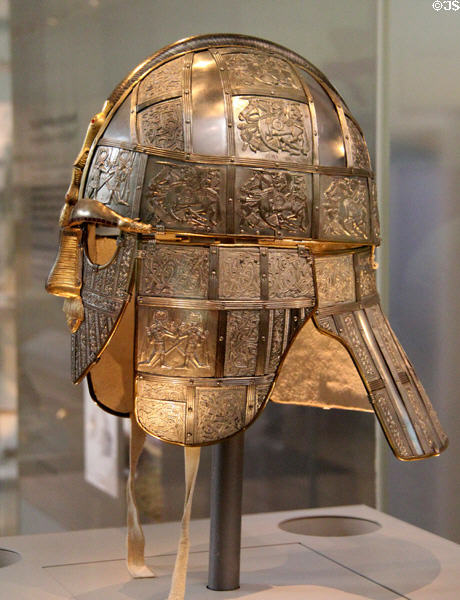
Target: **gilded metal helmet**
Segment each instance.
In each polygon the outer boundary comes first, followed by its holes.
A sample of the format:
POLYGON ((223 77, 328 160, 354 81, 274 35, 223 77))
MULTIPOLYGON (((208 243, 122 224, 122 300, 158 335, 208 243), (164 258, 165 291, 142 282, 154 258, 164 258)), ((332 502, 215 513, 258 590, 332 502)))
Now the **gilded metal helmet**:
POLYGON ((72 335, 72 368, 75 383, 88 374, 93 395, 101 405, 119 414, 133 414, 142 430, 172 444, 198 446, 220 441, 251 425, 270 397, 275 401, 375 411, 395 455, 404 461, 439 454, 448 442, 421 384, 381 310, 375 282, 374 248, 380 241, 374 177, 362 131, 337 91, 320 71, 302 57, 278 45, 252 37, 224 34, 191 38, 166 47, 137 67, 114 91, 101 113, 94 117, 77 161, 61 219, 62 233, 61 251, 48 282, 48 291, 64 297, 72 335), (111 236, 106 226, 118 227, 118 239, 111 236))

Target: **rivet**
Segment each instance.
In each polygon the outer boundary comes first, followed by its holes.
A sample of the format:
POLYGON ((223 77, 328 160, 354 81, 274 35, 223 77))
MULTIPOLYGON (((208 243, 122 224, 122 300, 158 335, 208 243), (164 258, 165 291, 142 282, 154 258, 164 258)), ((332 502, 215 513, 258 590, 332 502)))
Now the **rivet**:
POLYGON ((230 160, 230 162, 234 163, 235 162, 235 158, 233 157, 231 157, 230 160))
POLYGON ((188 407, 188 412, 191 412, 189 413, 193 412, 193 408, 192 407, 188 407))
POLYGON ((262 275, 262 279, 266 279, 267 276, 264 272, 262 275))
POLYGON ((347 141, 349 139, 349 135, 346 135, 345 138, 347 141))
POLYGON ((228 128, 232 128, 232 123, 228 123, 228 128))
POLYGON ((189 431, 187 434, 187 437, 191 437, 192 435, 191 431, 190 433, 189 431))
POLYGON ((240 233, 244 233, 244 229, 240 229, 240 233))
POLYGON ((185 156, 186 160, 189 160, 190 158, 190 154, 187 153, 185 156))
POLYGON ((211 276, 216 276, 216 271, 214 270, 212 270, 211 274, 213 275, 211 276))
POLYGON ((293 322, 297 322, 298 320, 298 316, 294 316, 293 320, 295 321, 293 322))
POLYGON ((187 125, 188 123, 189 125, 191 121, 188 117, 186 120, 187 125))
POLYGON ((266 341, 266 337, 264 336, 262 336, 261 339, 262 342, 265 342, 266 341))
POLYGON ((248 409, 252 410, 253 409, 253 405, 251 403, 249 406, 248 404, 248 409))
POLYGON ((185 94, 188 95, 190 93, 189 90, 185 90, 185 94))
POLYGON ((258 230, 256 230, 256 235, 260 235, 260 231, 258 230))
POLYGON ((228 202, 233 202, 233 198, 229 197, 228 200, 228 202))
POLYGON ((224 341, 224 336, 221 335, 219 338, 219 341, 222 342, 224 341))
POLYGON ((317 136, 318 134, 316 130, 314 132, 314 136, 317 136))

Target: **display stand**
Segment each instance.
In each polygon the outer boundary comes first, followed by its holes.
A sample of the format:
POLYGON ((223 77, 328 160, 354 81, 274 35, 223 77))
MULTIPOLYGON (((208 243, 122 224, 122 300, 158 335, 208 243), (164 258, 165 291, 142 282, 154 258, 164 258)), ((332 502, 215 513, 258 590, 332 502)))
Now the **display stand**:
POLYGON ((213 446, 212 451, 212 468, 210 516, 210 548, 209 557, 208 588, 217 591, 226 591, 238 589, 240 585, 241 520, 242 514, 242 495, 244 444, 244 431, 213 446))

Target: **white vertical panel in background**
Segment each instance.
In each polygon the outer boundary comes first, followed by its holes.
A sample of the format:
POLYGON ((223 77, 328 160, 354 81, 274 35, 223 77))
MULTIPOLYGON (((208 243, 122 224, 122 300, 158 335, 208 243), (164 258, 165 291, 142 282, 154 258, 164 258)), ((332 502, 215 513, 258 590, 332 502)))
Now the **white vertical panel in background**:
POLYGON ((116 498, 119 494, 119 466, 120 462, 119 451, 120 447, 119 443, 120 419, 104 411, 92 400, 85 380, 83 384, 84 410, 84 472, 86 481, 102 491, 116 498))
POLYGON ((458 398, 460 387, 459 263, 460 247, 460 151, 460 81, 458 64, 460 53, 460 11, 456 3, 427 0, 388 0, 390 8, 389 51, 389 130, 391 143, 389 236, 387 242, 389 250, 389 310, 391 323, 414 365, 450 438, 450 446, 440 457, 410 464, 401 464, 389 457, 384 472, 387 500, 384 509, 398 517, 456 541, 460 541, 460 479, 458 467, 460 460, 460 414, 458 398))

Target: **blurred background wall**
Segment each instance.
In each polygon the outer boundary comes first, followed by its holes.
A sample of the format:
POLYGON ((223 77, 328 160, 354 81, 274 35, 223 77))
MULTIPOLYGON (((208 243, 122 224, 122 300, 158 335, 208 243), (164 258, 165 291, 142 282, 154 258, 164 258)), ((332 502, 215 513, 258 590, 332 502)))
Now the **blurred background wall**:
MULTIPOLYGON (((429 0, 346 0, 33 0, 2 1, 5 38, 5 84, 7 106, 14 111, 13 166, 7 195, 2 196, 2 215, 8 212, 11 235, 5 245, 5 265, 18 273, 15 292, 10 284, 10 313, 2 308, 0 324, 17 323, 0 341, 12 367, 1 366, 10 377, 9 413, 19 424, 11 436, 9 455, 14 464, 7 487, 0 488, 0 506, 7 506, 0 533, 51 531, 123 524, 126 465, 126 435, 120 422, 93 410, 82 389, 71 386, 69 374, 69 339, 58 299, 45 295, 43 284, 56 252, 58 215, 70 174, 70 167, 79 149, 88 122, 119 80, 145 57, 169 42, 198 33, 231 32, 262 36, 299 52, 324 71, 341 92, 363 129, 374 158, 376 154, 377 102, 386 118, 377 145, 377 155, 389 179, 381 181, 386 246, 381 256, 382 283, 394 327, 413 360, 452 438, 452 448, 440 458, 423 464, 398 464, 377 439, 377 479, 374 466, 374 422, 371 415, 271 405, 247 433, 244 502, 245 512, 358 503, 374 505, 377 497, 381 509, 460 541, 459 516, 455 508, 456 460, 460 452, 455 437, 456 402, 454 398, 458 344, 453 313, 458 297, 455 290, 456 198, 455 179, 459 170, 455 141, 458 100, 453 73, 458 44, 453 31, 460 14, 435 12, 429 0), (385 166, 388 134, 391 141, 392 163, 385 166), (101 438, 112 441, 104 446, 106 463, 100 462, 101 438), (100 472, 109 473, 101 484, 100 472), (388 68, 378 70, 382 60, 388 68)), ((182 493, 182 454, 180 449, 150 440, 142 458, 138 484, 144 520, 178 519, 182 493)), ((210 449, 204 451, 194 515, 205 516, 208 510, 210 449)))
POLYGON ((390 513, 454 540, 460 542, 460 511, 457 504, 460 493, 460 413, 459 404, 460 374, 460 329, 458 315, 460 308, 459 279, 460 223, 460 81, 458 63, 460 51, 460 12, 449 2, 434 3, 441 10, 435 10, 430 0, 391 0, 388 13, 388 121, 390 144, 390 197, 385 199, 389 212, 386 240, 389 253, 388 270, 389 315, 392 325, 415 366, 436 408, 450 438, 450 448, 438 458, 406 465, 393 460, 386 452, 381 478, 385 488, 384 507, 390 513))

